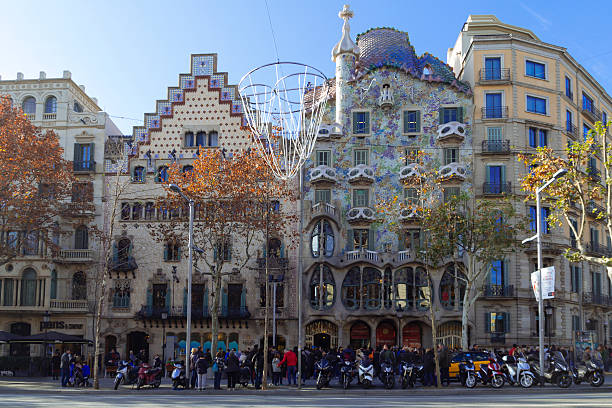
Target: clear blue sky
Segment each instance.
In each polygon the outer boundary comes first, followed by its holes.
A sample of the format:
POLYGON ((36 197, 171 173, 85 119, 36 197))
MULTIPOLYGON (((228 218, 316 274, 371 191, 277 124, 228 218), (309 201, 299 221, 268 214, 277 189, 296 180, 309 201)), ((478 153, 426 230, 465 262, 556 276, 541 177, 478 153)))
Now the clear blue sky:
MULTIPOLYGON (((40 70, 46 71, 48 77, 59 77, 64 69, 70 70, 75 81, 86 86, 87 93, 98 98, 100 106, 112 115, 135 118, 139 121, 113 119, 124 133, 131 134, 131 127, 143 120, 143 113, 154 111, 156 99, 165 99, 167 86, 177 86, 179 73, 189 72, 189 54, 218 52, 218 69, 229 72, 230 83, 235 83, 252 67, 277 60, 274 48, 264 0, 188 1, 83 0, 35 1, 28 0, 12 1, 4 0, 1 11, 0 38, 5 38, 0 47, 0 73, 3 79, 14 79, 17 72, 23 72, 27 78, 37 78, 40 70)), ((351 21, 353 36, 372 27, 390 26, 407 32, 418 54, 428 51, 445 61, 447 48, 453 45, 468 14, 494 14, 503 22, 528 28, 544 41, 567 47, 572 55, 612 94, 612 43, 609 25, 612 12, 610 1, 598 0, 579 2, 566 0, 514 1, 412 1, 354 0, 349 3, 356 15, 351 21)), ((330 50, 340 38, 341 20, 336 16, 345 1, 327 0, 267 0, 281 59, 308 63, 322 70, 330 77, 334 75, 334 66, 330 59, 330 50)))

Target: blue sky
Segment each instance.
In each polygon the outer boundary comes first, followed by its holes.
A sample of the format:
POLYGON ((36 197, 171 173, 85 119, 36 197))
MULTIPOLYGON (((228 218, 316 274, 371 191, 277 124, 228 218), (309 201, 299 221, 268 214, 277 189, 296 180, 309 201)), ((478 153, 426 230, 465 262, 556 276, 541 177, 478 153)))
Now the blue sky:
MULTIPOLYGON (((23 72, 27 78, 37 78, 40 70, 46 71, 48 77, 60 77, 63 70, 70 70, 75 81, 86 86, 87 93, 98 98, 100 106, 110 114, 137 120, 113 119, 124 133, 131 133, 131 127, 142 122, 144 112, 154 111, 155 100, 166 98, 166 87, 177 85, 179 73, 189 72, 189 54, 218 52, 218 69, 229 73, 230 83, 236 83, 250 68, 277 60, 264 0, 196 1, 179 0, 167 1, 104 0, 54 1, 5 0, 2 5, 1 44, 0 74, 3 79, 14 79, 17 72, 23 72)), ((503 22, 529 28, 544 41, 563 46, 612 94, 612 44, 609 30, 610 2, 601 0, 579 3, 567 0, 547 1, 414 1, 354 0, 349 3, 356 15, 351 21, 353 36, 372 27, 389 26, 407 32, 418 54, 428 51, 445 61, 447 48, 453 45, 468 14, 494 14, 503 22)), ((292 0, 267 0, 281 60, 291 60, 311 64, 333 77, 334 66, 330 59, 330 50, 340 38, 341 22, 337 15, 345 1, 327 0, 296 1, 292 0)))

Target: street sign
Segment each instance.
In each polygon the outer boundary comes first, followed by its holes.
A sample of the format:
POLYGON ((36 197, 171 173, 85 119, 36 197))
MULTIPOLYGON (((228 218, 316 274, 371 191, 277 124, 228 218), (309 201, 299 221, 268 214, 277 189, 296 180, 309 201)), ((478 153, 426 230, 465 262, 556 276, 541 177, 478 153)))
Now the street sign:
MULTIPOLYGON (((555 272, 554 265, 550 267, 542 268, 542 289, 543 299, 551 299, 555 297, 555 272)), ((531 283, 534 291, 535 297, 539 302, 539 271, 531 272, 531 283)))

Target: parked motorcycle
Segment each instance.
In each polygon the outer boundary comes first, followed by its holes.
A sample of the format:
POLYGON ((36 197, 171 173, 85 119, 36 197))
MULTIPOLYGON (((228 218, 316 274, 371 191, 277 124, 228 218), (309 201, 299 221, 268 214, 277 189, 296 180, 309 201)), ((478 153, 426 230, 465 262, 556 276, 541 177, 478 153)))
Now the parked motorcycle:
POLYGON ((374 370, 372 362, 368 359, 362 359, 358 365, 358 382, 365 388, 369 388, 372 384, 373 379, 374 375, 374 370))
POLYGON ((502 357, 503 362, 502 371, 505 374, 506 378, 511 385, 516 385, 518 384, 524 388, 530 388, 536 381, 535 376, 531 371, 530 365, 526 362, 528 361, 522 353, 515 353, 514 356, 506 356, 502 357))
POLYGON ((586 362, 584 366, 578 366, 572 370, 574 383, 578 385, 579 384, 584 381, 589 382, 591 386, 598 387, 604 384, 605 378, 603 367, 603 362, 599 360, 595 359, 591 359, 586 362))
POLYGON ((548 382, 552 384, 555 384, 562 388, 568 388, 572 383, 572 374, 563 356, 558 350, 548 356, 547 364, 545 364, 544 373, 540 373, 539 361, 537 358, 533 358, 530 362, 531 370, 536 376, 536 380, 541 384, 548 382))
POLYGON ((418 379, 423 380, 423 366, 405 362, 400 363, 401 387, 404 389, 410 386, 411 388, 414 387, 418 379))
POLYGON ((504 386, 505 380, 505 376, 502 371, 500 366, 497 362, 495 355, 491 353, 488 365, 482 364, 481 363, 479 371, 476 374, 479 381, 486 385, 486 384, 490 384, 494 388, 500 388, 504 386))
POLYGON ((178 362, 174 364, 174 369, 171 374, 171 378, 173 386, 173 390, 177 390, 179 386, 185 389, 189 387, 188 386, 185 369, 182 363, 178 362))
POLYGON ((379 377, 385 388, 390 389, 394 388, 395 382, 395 377, 393 365, 390 361, 383 361, 380 366, 379 377))
POLYGON ((142 363, 139 369, 138 373, 137 390, 146 385, 154 388, 158 388, 161 384, 162 372, 161 367, 153 368, 147 363, 142 363))
POLYGON ((327 359, 323 358, 316 363, 315 366, 318 373, 317 375, 316 386, 317 390, 328 386, 330 382, 333 375, 333 367, 327 359))
POLYGON ((459 370, 460 380, 462 384, 468 388, 473 388, 477 385, 478 378, 475 371, 475 366, 472 360, 469 360, 464 362, 459 365, 459 370))
POLYGON ((341 363, 340 372, 340 382, 344 389, 348 389, 355 376, 355 367, 354 363, 349 360, 345 360, 341 363))
POLYGON ((120 384, 128 385, 135 384, 138 379, 138 367, 132 366, 129 362, 125 361, 121 361, 119 364, 114 382, 114 389, 117 390, 120 384))

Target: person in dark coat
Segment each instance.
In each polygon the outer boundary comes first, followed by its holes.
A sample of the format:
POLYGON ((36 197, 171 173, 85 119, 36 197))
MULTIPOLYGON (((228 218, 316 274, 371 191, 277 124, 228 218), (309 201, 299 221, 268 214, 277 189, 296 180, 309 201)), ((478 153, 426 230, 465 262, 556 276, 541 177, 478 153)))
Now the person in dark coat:
POLYGON ((443 345, 439 345, 438 348, 439 359, 440 371, 440 381, 441 385, 445 385, 444 384, 445 379, 448 387, 450 384, 449 370, 450 366, 450 361, 448 349, 443 345))
POLYGON ((57 380, 59 379, 60 369, 61 360, 60 355, 58 350, 56 350, 51 359, 51 365, 53 380, 57 380))
POLYGON ((264 361, 264 357, 263 350, 259 349, 256 344, 255 352, 253 356, 253 367, 254 365, 256 375, 255 386, 256 389, 260 389, 262 381, 263 373, 264 361))
POLYGON ((227 386, 229 390, 234 390, 235 386, 238 381, 240 366, 239 360, 233 348, 229 353, 226 362, 226 367, 225 371, 227 375, 227 386))
POLYGON ((423 357, 424 382, 424 386, 431 386, 435 385, 435 377, 434 373, 435 369, 434 354, 432 349, 427 349, 423 357))
POLYGON ((200 354, 195 366, 197 374, 197 378, 198 390, 201 391, 206 388, 206 378, 207 370, 209 365, 208 362, 210 356, 208 353, 208 359, 204 353, 200 354))

